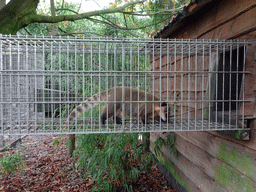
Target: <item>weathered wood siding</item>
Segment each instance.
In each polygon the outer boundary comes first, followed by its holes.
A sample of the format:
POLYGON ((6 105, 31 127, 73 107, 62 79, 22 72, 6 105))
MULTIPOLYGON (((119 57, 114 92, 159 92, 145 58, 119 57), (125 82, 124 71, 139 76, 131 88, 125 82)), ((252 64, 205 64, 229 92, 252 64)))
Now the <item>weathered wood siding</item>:
POLYGON ((175 108, 176 109, 172 108, 172 114, 182 115, 183 118, 186 118, 189 114, 191 118, 198 117, 202 117, 202 109, 205 107, 203 103, 197 102, 190 102, 184 103, 179 101, 184 99, 189 100, 202 100, 202 97, 206 96, 209 74, 207 72, 209 69, 209 65, 211 62, 209 56, 190 56, 182 57, 178 55, 174 55, 168 56, 164 55, 161 59, 159 58, 152 58, 151 63, 151 69, 154 71, 192 71, 191 73, 154 73, 155 76, 151 78, 152 82, 152 86, 151 90, 154 90, 155 94, 162 98, 164 100, 171 100, 176 101, 175 108), (193 71, 202 71, 200 72, 206 71, 206 73, 193 73, 193 71), (193 114, 195 110, 198 114, 193 114), (155 61, 153 64, 153 60, 155 61))
MULTIPOLYGON (((184 186, 189 191, 203 191, 207 192, 212 191, 256 191, 256 109, 256 46, 248 46, 246 54, 246 63, 245 70, 252 72, 246 75, 243 88, 245 92, 245 97, 252 100, 245 107, 245 114, 254 119, 251 125, 252 130, 249 141, 241 141, 219 132, 178 132, 174 133, 176 138, 175 145, 177 151, 177 155, 171 154, 170 148, 164 146, 162 154, 159 158, 160 162, 165 165, 174 176, 180 184, 184 186)), ((219 39, 249 39, 256 40, 256 0, 223 0, 221 1, 214 1, 209 5, 183 21, 183 26, 174 31, 167 36, 161 36, 165 38, 182 38, 219 39)), ((174 58, 168 58, 170 64, 169 65, 166 58, 162 58, 160 64, 160 59, 155 58, 155 68, 163 70, 173 68, 176 61, 177 70, 180 70, 179 60, 174 61, 174 58)), ((163 85, 162 89, 157 88, 158 94, 164 97, 166 93, 167 80, 165 76, 161 80, 163 85)), ((151 147, 154 147, 154 142, 158 136, 165 138, 168 133, 158 134, 151 134, 151 147)), ((168 94, 174 97, 173 92, 174 88, 172 82, 173 77, 169 77, 168 90, 168 94)), ((189 90, 196 92, 199 96, 205 92, 205 87, 200 86, 197 90, 189 90)), ((191 67, 203 67, 199 63, 195 64, 191 63, 191 67)), ((198 79, 198 85, 202 85, 203 79, 198 79)), ((188 82, 184 81, 184 88, 188 87, 188 82)), ((176 83, 176 90, 179 89, 180 84, 176 83)), ((156 85, 160 79, 155 78, 156 85)), ((206 70, 208 66, 204 66, 206 70)))

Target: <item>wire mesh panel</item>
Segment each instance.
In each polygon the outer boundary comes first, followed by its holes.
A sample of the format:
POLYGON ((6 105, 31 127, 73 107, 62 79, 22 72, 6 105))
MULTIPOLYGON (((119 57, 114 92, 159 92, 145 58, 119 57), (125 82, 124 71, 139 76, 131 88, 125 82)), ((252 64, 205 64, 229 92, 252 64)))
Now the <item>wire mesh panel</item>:
POLYGON ((251 102, 244 97, 244 79, 249 72, 245 71, 245 62, 246 48, 249 42, 202 40, 177 40, 143 39, 94 38, 46 37, 0 36, 0 134, 37 134, 104 133, 129 132, 155 132, 209 130, 232 130, 249 129, 244 120, 245 102, 251 102))

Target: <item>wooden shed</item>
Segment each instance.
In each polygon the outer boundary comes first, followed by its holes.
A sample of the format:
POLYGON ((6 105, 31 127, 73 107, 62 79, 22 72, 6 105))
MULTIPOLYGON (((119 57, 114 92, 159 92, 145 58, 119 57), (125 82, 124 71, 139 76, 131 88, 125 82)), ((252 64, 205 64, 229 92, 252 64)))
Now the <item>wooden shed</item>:
MULTIPOLYGON (((203 191, 207 192, 212 191, 256 191, 256 91, 256 47, 255 44, 246 47, 245 58, 245 70, 251 72, 245 75, 244 81, 241 89, 244 89, 244 97, 251 101, 245 104, 244 114, 251 129, 249 139, 241 140, 235 138, 227 132, 208 131, 194 132, 182 132, 170 133, 175 136, 175 147, 178 153, 173 155, 171 147, 166 146, 162 148, 162 154, 158 156, 160 162, 168 172, 167 177, 171 174, 182 187, 181 190, 194 192, 199 191, 203 191)), ((184 9, 156 34, 154 38, 201 39, 225 39, 229 40, 233 39, 238 40, 256 40, 256 0, 192 0, 184 9)), ((169 133, 156 133, 151 133, 151 147, 154 148, 154 143, 159 136, 165 139, 169 133)), ((160 90, 163 96, 164 90, 160 90)), ((162 82, 166 81, 162 78, 162 82)))

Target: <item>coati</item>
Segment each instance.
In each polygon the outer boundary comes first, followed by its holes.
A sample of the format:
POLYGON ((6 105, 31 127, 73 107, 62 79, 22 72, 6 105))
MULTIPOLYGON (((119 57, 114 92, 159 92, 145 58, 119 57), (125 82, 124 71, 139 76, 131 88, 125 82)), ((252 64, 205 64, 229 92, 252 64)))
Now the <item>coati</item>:
POLYGON ((169 111, 167 108, 167 102, 160 102, 160 98, 157 97, 143 91, 134 89, 127 87, 115 87, 108 90, 109 91, 104 91, 89 98, 75 108, 70 114, 68 118, 68 122, 66 123, 73 124, 76 118, 81 114, 92 107, 97 104, 97 101, 107 101, 101 114, 100 119, 101 124, 104 125, 107 118, 112 118, 110 117, 116 118, 116 124, 122 124, 122 113, 126 116, 131 116, 136 118, 140 118, 144 125, 145 124, 149 123, 149 120, 161 120, 162 122, 166 122, 169 115, 169 111), (123 106, 122 108, 122 103, 124 103, 124 113, 122 112, 123 106))

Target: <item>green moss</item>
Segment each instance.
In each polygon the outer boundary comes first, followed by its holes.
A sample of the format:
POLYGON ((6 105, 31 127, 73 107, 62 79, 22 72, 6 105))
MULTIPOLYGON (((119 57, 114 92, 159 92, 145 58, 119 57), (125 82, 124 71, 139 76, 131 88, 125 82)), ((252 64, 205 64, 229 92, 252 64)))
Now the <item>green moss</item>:
POLYGON ((217 189, 213 192, 222 192, 222 191, 217 189))
POLYGON ((160 153, 157 157, 159 161, 160 162, 170 171, 179 184, 183 186, 188 192, 191 192, 191 190, 188 185, 182 177, 180 176, 179 175, 176 171, 174 167, 173 167, 160 153))
POLYGON ((238 170, 247 176, 254 180, 256 179, 256 175, 255 173, 256 169, 255 168, 255 164, 252 160, 247 154, 241 155, 238 154, 235 148, 230 151, 227 150, 225 144, 222 144, 217 155, 217 158, 228 164, 234 168, 238 170))
POLYGON ((253 186, 251 182, 248 178, 243 177, 235 171, 230 169, 225 165, 223 164, 221 164, 217 166, 215 172, 215 178, 217 182, 218 182, 229 191, 236 192, 253 192, 256 190, 253 186))
MULTIPOLYGON (((237 139, 243 140, 242 139, 245 137, 243 136, 245 132, 247 132, 249 131, 241 130, 237 130, 239 131, 235 131, 234 137, 237 139)), ((248 133, 248 134, 249 134, 250 133, 248 133)))

